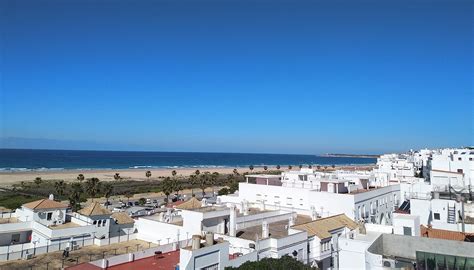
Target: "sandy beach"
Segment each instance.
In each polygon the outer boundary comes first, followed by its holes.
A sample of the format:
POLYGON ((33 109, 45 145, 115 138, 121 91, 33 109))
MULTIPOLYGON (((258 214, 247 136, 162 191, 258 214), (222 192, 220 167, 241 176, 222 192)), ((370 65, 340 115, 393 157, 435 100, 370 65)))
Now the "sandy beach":
MULTIPOLYGON (((78 174, 83 174, 85 178, 90 178, 94 177, 98 178, 102 181, 113 181, 115 173, 119 173, 122 179, 128 179, 140 181, 147 179, 145 175, 147 169, 118 169, 114 170, 72 170, 50 171, 38 171, 16 172, 0 172, 0 186, 10 186, 14 184, 18 184, 23 181, 33 181, 36 177, 40 177, 44 180, 53 180, 76 181, 78 174)), ((150 169, 152 175, 150 179, 158 179, 161 177, 171 176, 172 169, 150 169)), ((211 172, 217 172, 221 174, 228 174, 233 173, 234 168, 230 167, 222 168, 214 168, 198 168, 202 172, 208 171, 211 172)), ((353 169, 362 170, 370 169, 374 166, 366 165, 362 165, 360 166, 336 166, 336 169, 355 170, 353 169)), ((178 168, 180 169, 175 169, 180 176, 188 176, 192 174, 196 171, 196 168, 178 168)), ((242 168, 237 168, 239 173, 251 172, 248 168, 242 168)), ((253 172, 259 172, 264 171, 263 167, 255 167, 253 172)), ((277 170, 273 167, 269 167, 268 170, 277 170)), ((282 167, 281 170, 288 170, 288 167, 282 167)), ((299 169, 298 167, 293 167, 293 171, 299 169)), ((327 170, 333 170, 329 166, 327 170)))

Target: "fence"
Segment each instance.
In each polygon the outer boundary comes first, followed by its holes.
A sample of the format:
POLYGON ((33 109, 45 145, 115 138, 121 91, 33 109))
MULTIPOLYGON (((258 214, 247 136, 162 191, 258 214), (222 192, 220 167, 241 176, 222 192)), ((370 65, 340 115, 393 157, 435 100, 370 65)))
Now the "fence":
POLYGON ((40 246, 36 246, 31 243, 20 244, 7 246, 2 248, 2 252, 0 254, 0 261, 7 261, 23 259, 28 259, 34 256, 47 253, 66 250, 64 249, 68 248, 74 250, 86 246, 94 245, 101 246, 125 242, 136 239, 136 233, 132 234, 127 234, 121 235, 114 237, 102 239, 95 239, 87 234, 78 237, 74 237, 72 241, 70 237, 64 238, 57 241, 48 245, 40 246))

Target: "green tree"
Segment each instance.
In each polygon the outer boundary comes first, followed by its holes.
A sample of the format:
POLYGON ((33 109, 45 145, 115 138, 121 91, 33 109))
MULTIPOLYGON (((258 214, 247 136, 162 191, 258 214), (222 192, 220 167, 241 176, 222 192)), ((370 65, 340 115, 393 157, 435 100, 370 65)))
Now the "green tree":
POLYGON ((86 180, 85 187, 85 189, 86 193, 92 198, 92 201, 100 190, 100 180, 97 178, 90 178, 86 180))
POLYGON ((55 186, 55 190, 58 196, 63 196, 64 194, 65 188, 66 190, 66 185, 64 181, 65 180, 58 180, 60 181, 56 181, 54 185, 55 186))
POLYGON ((280 168, 280 165, 277 165, 276 168, 278 170, 280 170, 281 166, 280 168))
MULTIPOLYGON (((226 267, 225 270, 285 270, 312 270, 317 268, 312 267, 301 262, 296 260, 295 258, 288 255, 286 255, 278 259, 272 258, 264 258, 258 261, 250 261, 246 262, 238 267, 234 268, 235 267, 226 267)), ((293 251, 293 256, 298 256, 297 251, 293 251)))
POLYGON ((309 167, 307 168, 312 169, 313 166, 311 164, 307 166, 309 167))
POLYGON ((288 168, 290 170, 294 167, 291 165, 289 165, 288 168))
POLYGON ((319 165, 316 166, 318 171, 319 170, 321 169, 321 166, 319 165))
POLYGON ((166 203, 170 202, 169 201, 169 195, 173 192, 174 188, 174 181, 171 180, 170 177, 166 177, 165 180, 162 181, 161 186, 162 191, 166 196, 166 203))
POLYGON ((34 182, 37 186, 38 188, 40 186, 42 182, 42 178, 40 177, 36 177, 34 181, 34 182))
POLYGON ((334 169, 335 167, 334 163, 333 165, 330 166, 334 169))
POLYGON ((266 171, 269 169, 267 168, 269 167, 265 166, 262 168, 266 171))
POLYGON ((176 177, 177 173, 176 169, 175 171, 174 169, 171 173, 173 177, 176 177))
POLYGON ((254 170, 254 166, 252 165, 251 166, 250 164, 249 169, 251 172, 254 170))
POLYGON ((225 187, 223 188, 218 191, 218 195, 220 196, 229 194, 229 189, 225 187))
POLYGON ((78 181, 82 182, 85 178, 83 174, 78 174, 77 179, 78 181))
POLYGON ((174 184, 173 185, 173 189, 176 193, 177 198, 179 196, 179 192, 182 190, 183 190, 183 186, 181 182, 177 179, 173 180, 174 184))
POLYGON ((239 175, 238 170, 235 168, 233 171, 234 176, 235 175, 239 175))
POLYGON ((109 200, 113 193, 113 185, 111 183, 107 182, 102 185, 102 194, 103 192, 105 199, 106 197, 106 208, 108 208, 109 200))
POLYGON ((299 168, 302 169, 303 165, 302 166, 300 163, 299 168))
POLYGON ((130 201, 130 198, 134 196, 133 195, 130 191, 126 191, 124 195, 127 199, 127 206, 130 201))
POLYGON ((143 205, 142 206, 146 203, 146 199, 144 198, 140 198, 138 201, 139 205, 143 205))
POLYGON ((81 208, 80 204, 81 200, 81 196, 83 192, 83 189, 81 184, 76 182, 71 184, 71 190, 69 194, 69 199, 72 210, 76 212, 77 211, 81 208))
POLYGON ((201 173, 198 179, 198 183, 199 187, 202 191, 202 197, 206 196, 205 195, 205 189, 208 187, 212 180, 210 172, 204 172, 202 175, 201 173))
POLYGON ((115 173, 114 178, 116 180, 120 180, 121 178, 120 174, 119 173, 115 173))

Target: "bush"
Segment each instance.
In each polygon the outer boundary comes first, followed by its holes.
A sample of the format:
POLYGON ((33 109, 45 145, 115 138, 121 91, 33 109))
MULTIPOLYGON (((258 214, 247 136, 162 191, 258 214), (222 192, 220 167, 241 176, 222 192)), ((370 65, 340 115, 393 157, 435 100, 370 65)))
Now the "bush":
POLYGON ((307 270, 318 269, 304 264, 298 261, 294 258, 286 255, 279 259, 269 258, 265 258, 259 261, 251 262, 247 262, 236 268, 232 267, 226 267, 225 270, 237 270, 235 269, 242 270, 307 270))
POLYGON ((218 195, 220 196, 229 194, 229 189, 225 187, 223 188, 218 191, 218 195))

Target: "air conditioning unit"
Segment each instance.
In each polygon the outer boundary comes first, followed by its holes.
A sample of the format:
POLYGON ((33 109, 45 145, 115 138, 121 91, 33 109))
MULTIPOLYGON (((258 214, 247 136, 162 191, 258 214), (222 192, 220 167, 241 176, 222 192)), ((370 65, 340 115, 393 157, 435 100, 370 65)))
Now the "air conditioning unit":
POLYGON ((383 267, 390 268, 395 268, 395 260, 391 259, 383 259, 382 261, 383 267))

